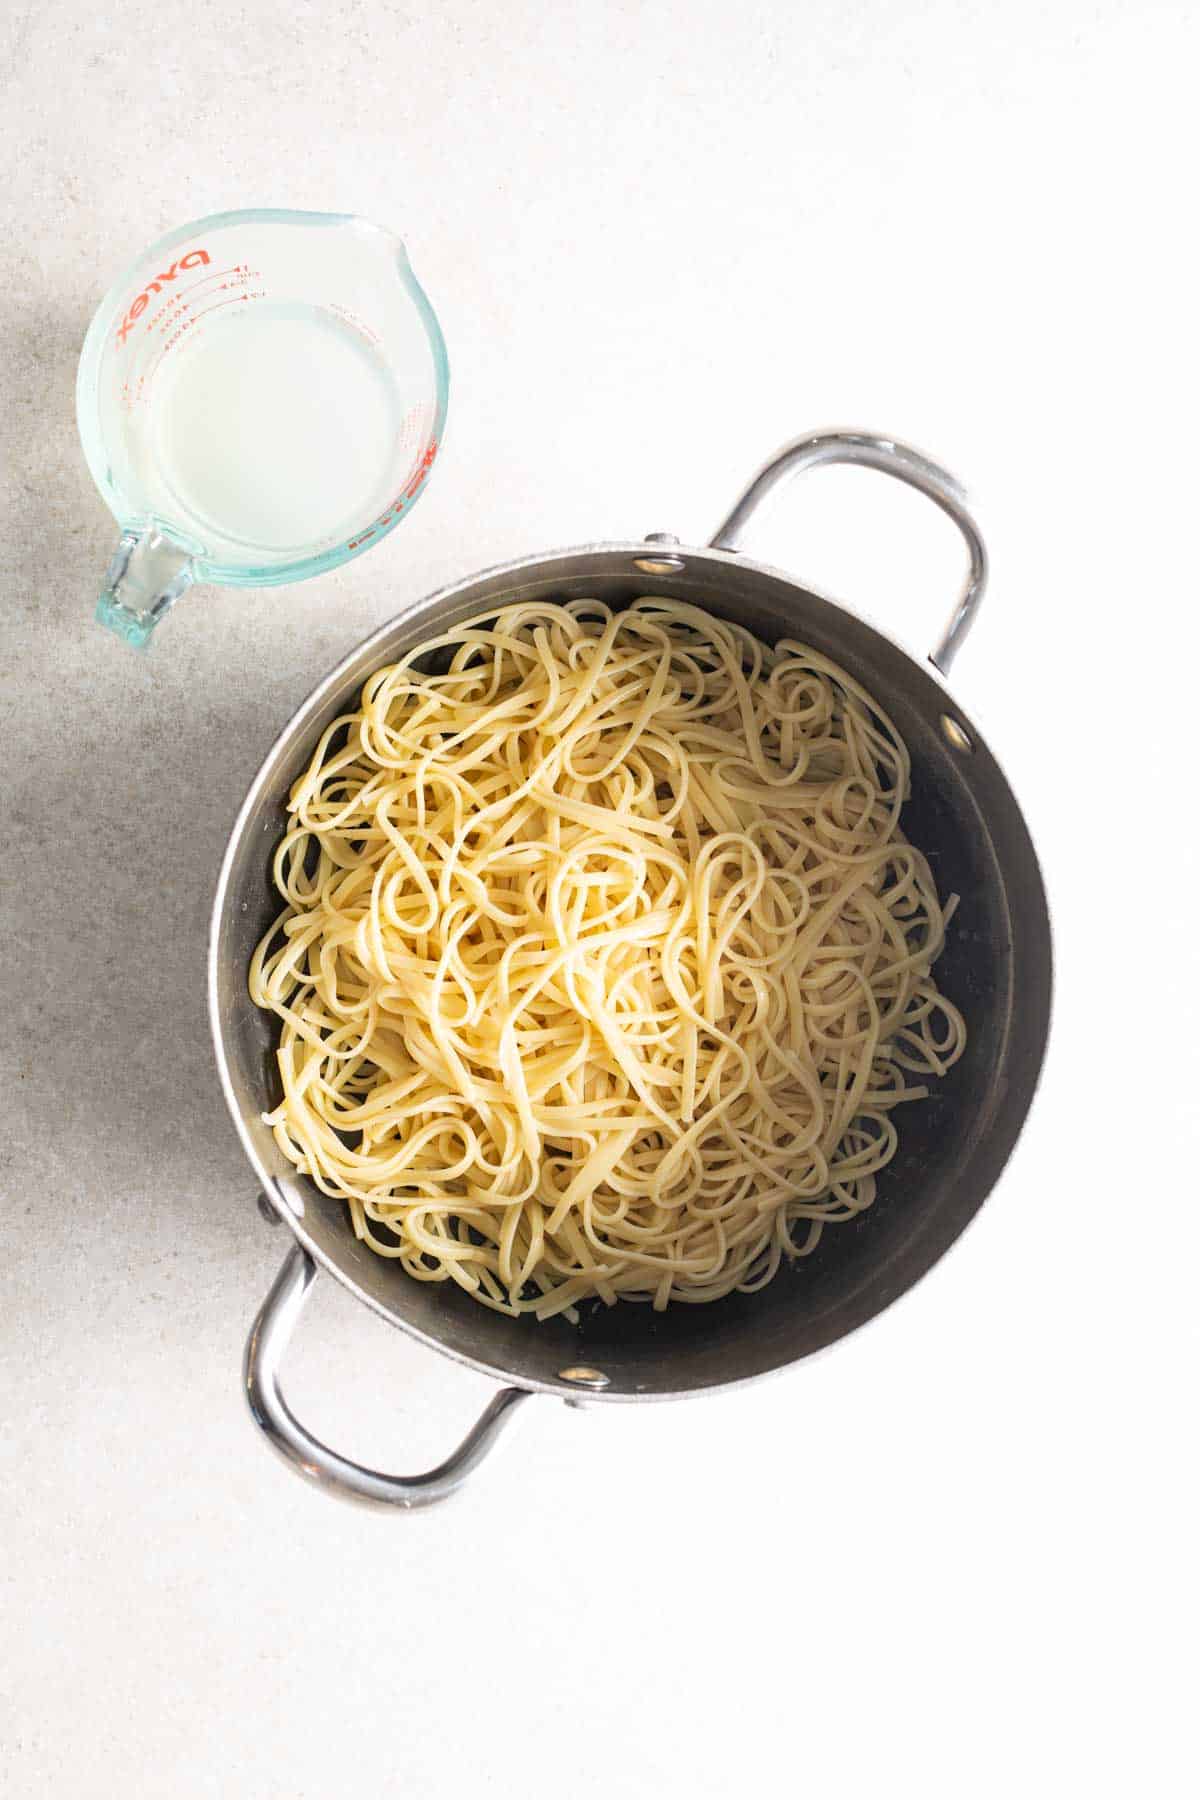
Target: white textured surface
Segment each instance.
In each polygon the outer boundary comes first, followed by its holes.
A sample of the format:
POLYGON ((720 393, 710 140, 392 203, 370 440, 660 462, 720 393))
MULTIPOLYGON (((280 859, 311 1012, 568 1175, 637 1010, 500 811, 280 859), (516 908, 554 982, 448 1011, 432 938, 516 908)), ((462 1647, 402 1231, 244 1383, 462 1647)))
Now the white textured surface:
MULTIPOLYGON (((1195 1600, 1187 1370, 1195 1349, 1195 792, 1176 760, 1194 714, 1194 222, 1196 13, 1187 2, 562 4, 144 4, 44 0, 6 13, 0 131, 6 207, 0 270, 4 744, 3 1529, 0 1538, 0 1788, 15 1797, 564 1796, 1154 1794, 1192 1792, 1189 1652, 1173 1636, 1195 1600), (216 865, 241 794, 266 745, 316 677, 364 632, 440 581, 539 547, 663 528, 702 538, 762 456, 801 428, 855 422, 913 438, 961 472, 977 496, 995 560, 990 607, 954 678, 1007 763, 1044 855, 1059 931, 1057 1039, 1039 1105, 1006 1180, 956 1253, 892 1314, 814 1365, 720 1402, 586 1414, 532 1403, 505 1448, 451 1508, 412 1518, 358 1514, 304 1489, 255 1442, 237 1389, 242 1337, 284 1246, 264 1225, 212 1071, 202 1000, 203 932, 216 865), (291 593, 197 592, 141 661, 89 622, 113 530, 76 449, 72 385, 83 328, 115 270, 147 241, 192 216, 254 202, 356 210, 399 228, 442 317, 454 370, 448 450, 421 508, 378 552, 291 593)), ((295 1406, 350 1453, 404 1467, 438 1455, 483 1401, 487 1385, 412 1347, 323 1283, 289 1370, 295 1406)), ((761 553, 864 605, 923 648, 960 573, 953 531, 913 497, 855 472, 812 477, 761 525, 761 553)))

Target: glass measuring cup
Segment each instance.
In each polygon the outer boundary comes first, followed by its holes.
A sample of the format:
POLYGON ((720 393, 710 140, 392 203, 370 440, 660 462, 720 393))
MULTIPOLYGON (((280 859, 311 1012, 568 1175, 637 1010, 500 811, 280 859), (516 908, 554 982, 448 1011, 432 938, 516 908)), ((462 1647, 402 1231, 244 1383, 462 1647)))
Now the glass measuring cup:
POLYGON ((355 216, 251 209, 215 215, 169 233, 143 254, 110 289, 88 329, 77 375, 77 413, 83 449, 93 478, 121 529, 97 608, 97 619, 140 648, 175 600, 197 579, 232 586, 277 585, 327 571, 379 542, 411 509, 426 482, 443 437, 448 395, 448 357, 435 314, 412 273, 403 244, 389 232, 355 216))

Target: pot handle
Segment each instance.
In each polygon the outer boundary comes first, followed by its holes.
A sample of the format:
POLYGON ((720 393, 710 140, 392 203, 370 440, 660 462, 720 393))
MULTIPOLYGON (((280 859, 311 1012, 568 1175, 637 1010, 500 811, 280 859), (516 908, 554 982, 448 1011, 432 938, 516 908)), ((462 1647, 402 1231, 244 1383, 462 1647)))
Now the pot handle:
POLYGON ((273 1448, 302 1476, 329 1493, 368 1504, 410 1509, 431 1505, 450 1496, 486 1457, 519 1404, 530 1397, 526 1390, 508 1387, 496 1394, 464 1440, 443 1463, 424 1473, 406 1477, 379 1473, 347 1459, 318 1440, 294 1417, 279 1388, 279 1366, 317 1271, 316 1262, 298 1242, 290 1250, 251 1328, 246 1347, 243 1370, 246 1397, 252 1416, 273 1448))
POLYGON ((966 542, 971 559, 968 579, 939 641, 928 658, 944 676, 970 630, 983 599, 988 575, 987 553, 978 528, 966 505, 964 491, 949 473, 916 450, 894 440, 858 432, 844 431, 815 434, 798 440, 775 456, 752 481, 710 543, 712 548, 738 551, 746 527, 768 493, 785 477, 818 466, 837 463, 861 465, 885 473, 921 491, 954 520, 966 542))

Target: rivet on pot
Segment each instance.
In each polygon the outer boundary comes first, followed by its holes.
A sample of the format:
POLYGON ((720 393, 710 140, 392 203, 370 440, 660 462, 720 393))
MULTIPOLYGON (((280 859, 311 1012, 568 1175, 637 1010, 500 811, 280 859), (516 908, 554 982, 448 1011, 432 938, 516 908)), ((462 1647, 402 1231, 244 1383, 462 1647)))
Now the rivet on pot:
MULTIPOLYGON (((683 570, 687 565, 682 557, 670 554, 662 554, 634 558, 634 567, 643 573, 652 574, 667 574, 683 570)), ((664 532, 654 532, 646 534, 646 544, 663 545, 674 545, 680 541, 675 534, 664 532)))
POLYGON ((974 749, 974 744, 970 735, 962 725, 948 714, 943 714, 940 721, 943 734, 953 749, 961 753, 970 754, 974 749))
POLYGON ((569 1367, 558 1372, 559 1378, 575 1385, 595 1389, 599 1389, 609 1386, 610 1377, 590 1366, 579 1365, 569 1367))

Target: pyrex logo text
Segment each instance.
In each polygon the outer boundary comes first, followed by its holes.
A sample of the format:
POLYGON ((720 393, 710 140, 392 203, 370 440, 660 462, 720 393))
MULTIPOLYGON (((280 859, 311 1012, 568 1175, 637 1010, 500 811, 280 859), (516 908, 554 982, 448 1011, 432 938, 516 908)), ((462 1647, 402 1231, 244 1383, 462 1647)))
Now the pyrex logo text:
POLYGON ((210 263, 209 253, 201 248, 189 252, 172 264, 168 270, 159 273, 137 297, 127 311, 117 333, 118 342, 123 343, 133 325, 149 304, 150 295, 160 293, 164 283, 174 281, 180 271, 198 267, 210 263))

